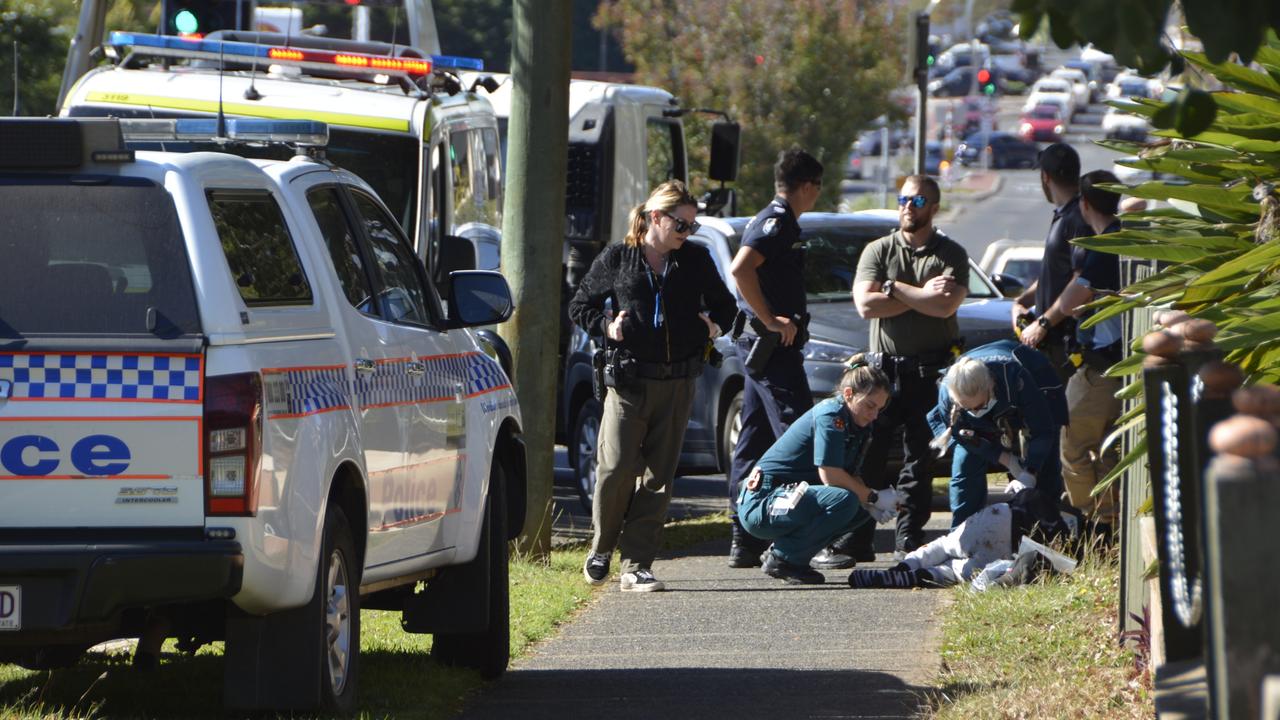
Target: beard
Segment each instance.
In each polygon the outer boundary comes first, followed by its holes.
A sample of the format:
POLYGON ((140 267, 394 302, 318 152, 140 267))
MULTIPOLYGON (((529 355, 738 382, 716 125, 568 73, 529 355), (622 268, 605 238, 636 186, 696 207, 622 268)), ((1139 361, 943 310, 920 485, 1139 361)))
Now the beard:
POLYGON ((900 228, 903 232, 910 233, 916 232, 929 225, 929 218, 907 216, 902 218, 900 222, 900 228))

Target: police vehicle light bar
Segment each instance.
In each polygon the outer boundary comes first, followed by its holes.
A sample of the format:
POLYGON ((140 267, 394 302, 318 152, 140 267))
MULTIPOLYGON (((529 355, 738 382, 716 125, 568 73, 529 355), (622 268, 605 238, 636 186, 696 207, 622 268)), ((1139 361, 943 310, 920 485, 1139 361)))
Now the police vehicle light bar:
POLYGON ((337 68, 372 74, 385 74, 394 73, 418 76, 428 75, 435 69, 483 70, 483 60, 456 56, 433 55, 429 58, 393 57, 363 53, 275 46, 236 41, 226 41, 115 31, 110 34, 108 45, 116 47, 130 47, 140 54, 156 56, 213 60, 255 58, 266 64, 284 64, 319 70, 331 70, 337 68))
MULTIPOLYGON (((282 120, 247 118, 226 118, 224 122, 225 135, 221 136, 225 141, 288 144, 308 146, 326 146, 328 142, 328 125, 322 122, 303 120, 282 120)), ((139 142, 218 141, 218 119, 193 118, 189 119, 120 119, 120 130, 126 141, 139 142)))

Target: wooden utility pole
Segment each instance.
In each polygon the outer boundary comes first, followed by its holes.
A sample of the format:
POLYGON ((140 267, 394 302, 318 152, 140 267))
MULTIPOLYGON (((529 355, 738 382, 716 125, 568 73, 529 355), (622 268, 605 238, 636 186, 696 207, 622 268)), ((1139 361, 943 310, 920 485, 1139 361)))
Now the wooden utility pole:
POLYGON ((513 87, 509 125, 501 267, 512 288, 516 308, 511 320, 500 326, 500 333, 512 348, 516 389, 522 412, 528 471, 528 504, 521 549, 541 556, 550 551, 554 445, 560 311, 568 130, 568 88, 570 72, 571 0, 513 0, 513 27, 511 73, 513 87))

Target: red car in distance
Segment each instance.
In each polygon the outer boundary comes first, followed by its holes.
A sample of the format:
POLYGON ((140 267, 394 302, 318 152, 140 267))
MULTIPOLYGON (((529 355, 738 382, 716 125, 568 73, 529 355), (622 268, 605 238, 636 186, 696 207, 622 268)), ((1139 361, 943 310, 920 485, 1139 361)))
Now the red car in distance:
POLYGON ((1022 115, 1019 125, 1019 135, 1028 140, 1054 142, 1061 140, 1066 127, 1066 123, 1058 106, 1041 103, 1022 115))

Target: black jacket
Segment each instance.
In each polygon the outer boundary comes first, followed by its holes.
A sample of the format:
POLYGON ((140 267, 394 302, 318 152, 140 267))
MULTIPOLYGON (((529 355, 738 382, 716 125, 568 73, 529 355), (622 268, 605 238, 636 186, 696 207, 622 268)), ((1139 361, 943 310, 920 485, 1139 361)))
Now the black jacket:
POLYGON ((688 242, 671 253, 666 277, 651 272, 641 247, 630 247, 622 243, 610 244, 596 258, 569 305, 569 317, 593 336, 604 336, 608 323, 603 311, 606 299, 612 298, 614 314, 626 309, 628 314, 623 323, 621 345, 640 360, 650 362, 680 362, 703 354, 708 336, 707 326, 698 315, 705 309, 724 334, 730 330, 736 311, 735 299, 725 285, 708 251, 695 243, 688 242), (660 286, 664 321, 660 327, 654 327, 655 303, 660 286))

